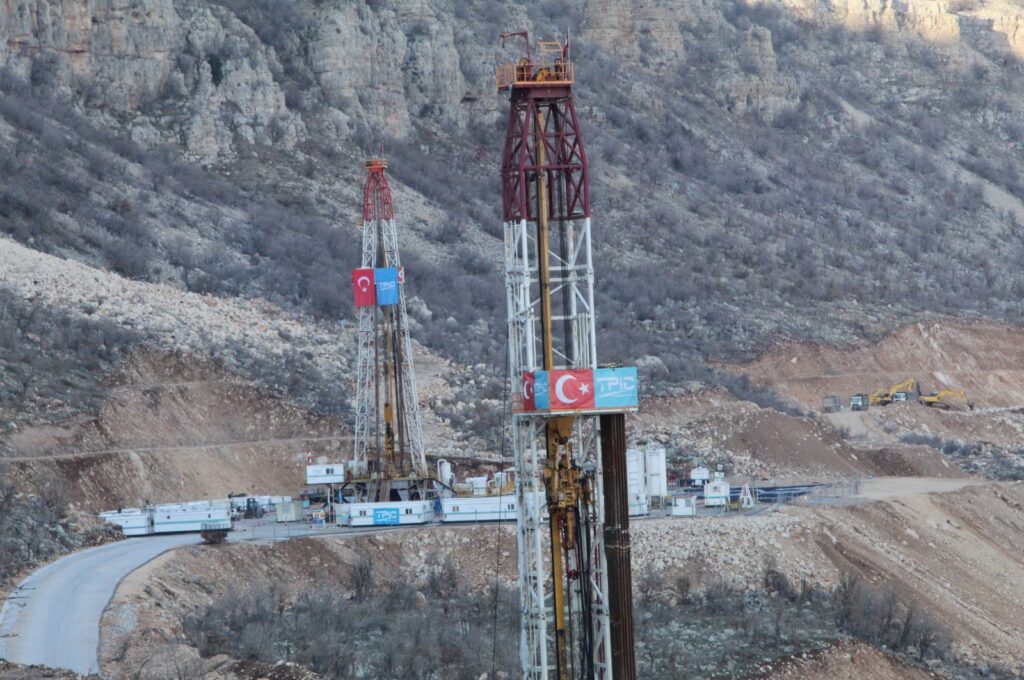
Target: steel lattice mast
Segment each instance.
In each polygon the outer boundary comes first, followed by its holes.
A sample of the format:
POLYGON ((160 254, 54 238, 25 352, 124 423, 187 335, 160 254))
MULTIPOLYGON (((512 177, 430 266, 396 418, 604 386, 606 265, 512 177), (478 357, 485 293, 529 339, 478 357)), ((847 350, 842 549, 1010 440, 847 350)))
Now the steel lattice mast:
POLYGON ((370 159, 365 164, 368 174, 364 188, 362 224, 362 268, 392 268, 398 271, 398 304, 386 306, 371 305, 359 307, 359 317, 354 460, 359 474, 368 474, 373 481, 368 487, 368 501, 386 500, 390 481, 399 478, 427 478, 428 473, 423 442, 406 305, 404 275, 401 264, 391 191, 385 172, 387 164, 385 159, 370 159))
POLYGON ((515 389, 512 427, 518 504, 517 545, 521 606, 520 654, 524 679, 636 677, 632 653, 632 606, 630 594, 628 521, 625 508, 624 411, 635 408, 636 369, 600 369, 597 363, 588 163, 572 94, 573 72, 566 43, 541 42, 538 56, 531 55, 528 34, 514 33, 526 40, 526 55, 516 63, 498 67, 497 88, 509 93, 510 107, 501 167, 510 370, 521 389, 515 389), (630 399, 624 410, 620 392, 607 386, 629 380, 630 399), (606 467, 623 474, 609 476, 606 467))

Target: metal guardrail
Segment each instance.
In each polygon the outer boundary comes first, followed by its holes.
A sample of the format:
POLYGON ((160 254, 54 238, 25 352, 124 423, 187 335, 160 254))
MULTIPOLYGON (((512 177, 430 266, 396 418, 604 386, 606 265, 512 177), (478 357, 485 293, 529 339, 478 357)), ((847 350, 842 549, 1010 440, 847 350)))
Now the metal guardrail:
POLYGON ((549 84, 568 84, 574 81, 574 65, 570 62, 556 61, 534 62, 523 60, 517 63, 498 65, 496 69, 496 83, 499 90, 507 89, 515 85, 525 86, 549 84))

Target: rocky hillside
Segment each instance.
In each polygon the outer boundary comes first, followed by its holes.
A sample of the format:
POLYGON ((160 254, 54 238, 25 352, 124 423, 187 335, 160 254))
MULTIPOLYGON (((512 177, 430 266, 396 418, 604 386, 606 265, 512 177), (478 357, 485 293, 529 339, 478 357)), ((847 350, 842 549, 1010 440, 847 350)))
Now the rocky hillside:
MULTIPOLYGON (((779 338, 849 342, 924 315, 983 316, 1017 321, 1022 310, 1014 266, 1021 258, 1024 184, 1016 163, 1024 139, 1019 5, 999 0, 818 3, 801 0, 713 0, 703 3, 609 0, 542 2, 183 0, 69 3, 52 0, 0 1, 0 231, 0 253, 23 269, 5 295, 5 307, 37 309, 2 342, 4 417, 54 420, 101 398, 88 376, 121 360, 136 342, 223 357, 234 370, 322 410, 345 414, 352 342, 346 272, 356 260, 360 159, 384 145, 395 179, 417 339, 432 353, 476 368, 470 396, 495 381, 504 356, 497 171, 504 103, 493 89, 493 66, 519 55, 496 40, 500 30, 524 29, 549 38, 570 28, 594 179, 602 360, 643 362, 650 384, 670 387, 688 379, 715 380, 704 358, 741 358, 779 338), (48 280, 54 267, 82 274, 40 289, 34 267, 48 280), (200 305, 239 311, 218 316, 204 333, 200 305), (31 366, 36 345, 62 361, 31 366), (98 292, 96 283, 114 281, 127 295, 98 292), (250 334, 265 326, 278 350, 250 334), (51 376, 77 375, 71 386, 51 376)), ((487 428, 489 420, 451 403, 437 405, 463 430, 487 428)))

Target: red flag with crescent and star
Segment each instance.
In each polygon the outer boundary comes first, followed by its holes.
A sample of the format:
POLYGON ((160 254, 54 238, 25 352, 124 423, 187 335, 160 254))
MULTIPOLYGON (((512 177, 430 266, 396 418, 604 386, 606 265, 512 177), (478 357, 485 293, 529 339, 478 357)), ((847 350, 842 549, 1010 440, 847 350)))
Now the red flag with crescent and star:
POLYGON ((361 268, 352 270, 352 279, 355 307, 362 307, 373 306, 376 302, 376 297, 373 268, 361 268))
POLYGON ((550 371, 549 378, 550 410, 574 410, 593 409, 595 405, 595 396, 593 371, 588 369, 568 369, 550 371))
POLYGON ((528 411, 532 411, 536 410, 535 393, 535 373, 528 371, 522 373, 522 386, 521 390, 523 403, 523 410, 528 411))

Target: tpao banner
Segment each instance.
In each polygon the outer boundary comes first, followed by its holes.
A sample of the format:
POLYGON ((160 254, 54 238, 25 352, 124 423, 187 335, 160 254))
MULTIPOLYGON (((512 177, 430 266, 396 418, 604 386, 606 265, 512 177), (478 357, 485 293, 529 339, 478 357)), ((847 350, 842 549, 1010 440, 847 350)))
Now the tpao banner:
POLYGON ((398 284, 399 276, 397 268, 377 268, 374 272, 374 280, 376 287, 376 301, 379 306, 392 305, 398 304, 399 300, 399 293, 398 284))
POLYGON ((559 411, 630 410, 638 408, 639 402, 637 369, 633 367, 623 368, 602 368, 592 371, 588 369, 567 369, 548 371, 525 372, 522 377, 523 411, 559 411))

